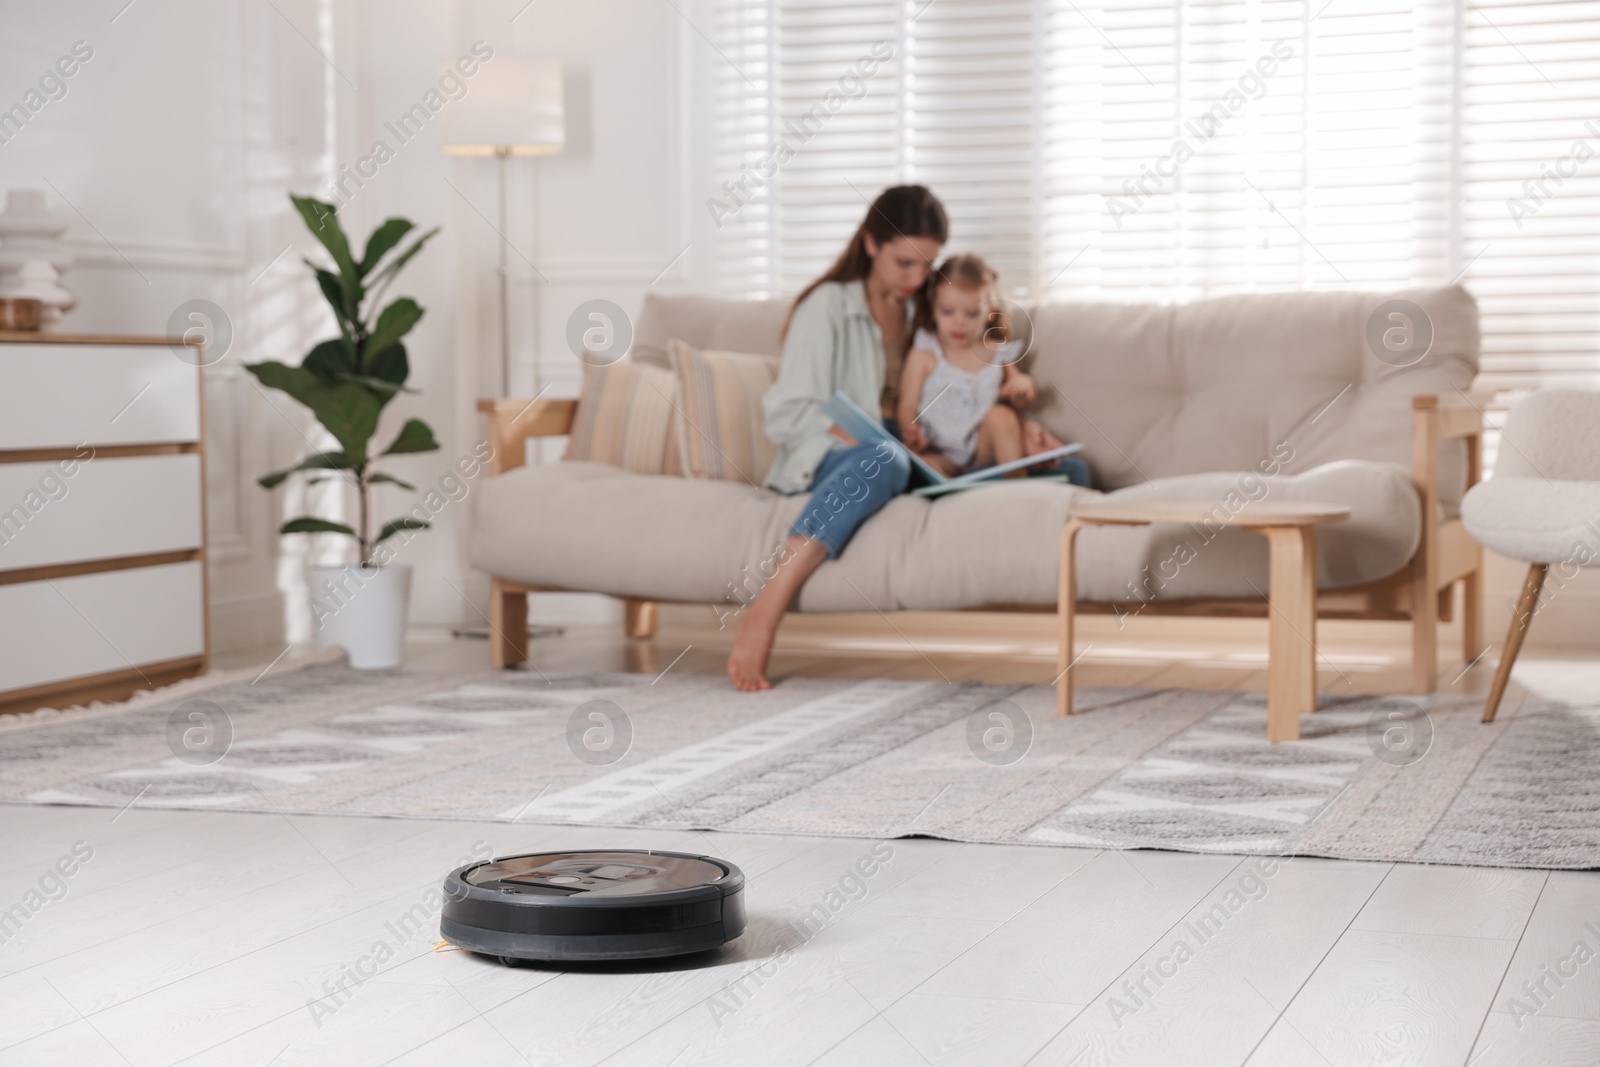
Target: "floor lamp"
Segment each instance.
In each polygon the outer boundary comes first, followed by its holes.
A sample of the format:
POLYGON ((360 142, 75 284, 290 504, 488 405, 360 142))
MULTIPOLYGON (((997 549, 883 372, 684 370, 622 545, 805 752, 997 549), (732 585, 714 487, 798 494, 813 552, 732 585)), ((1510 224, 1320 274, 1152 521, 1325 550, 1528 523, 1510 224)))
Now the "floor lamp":
MULTIPOLYGON (((443 67, 467 88, 464 96, 444 104, 441 121, 442 148, 449 155, 492 156, 496 159, 498 186, 498 213, 497 217, 500 356, 500 395, 510 396, 511 380, 509 333, 509 273, 507 259, 507 166, 511 155, 554 155, 564 148, 564 102, 561 67, 558 61, 502 56, 485 60, 469 75, 466 58, 443 67)), ((533 343, 533 368, 535 396, 541 387, 536 299, 533 343)), ((560 627, 528 626, 528 635, 536 637, 562 634, 560 627)), ((487 630, 456 630, 456 636, 489 637, 487 630)))
MULTIPOLYGON (((557 61, 501 56, 484 61, 470 77, 456 65, 444 65, 466 88, 465 96, 445 103, 441 116, 442 150, 449 155, 494 156, 497 164, 498 190, 498 251, 501 396, 510 394, 509 304, 507 250, 507 165, 510 156, 559 154, 564 148, 564 103, 561 65, 557 61)), ((538 335, 534 335, 534 392, 541 384, 538 363, 538 335)))

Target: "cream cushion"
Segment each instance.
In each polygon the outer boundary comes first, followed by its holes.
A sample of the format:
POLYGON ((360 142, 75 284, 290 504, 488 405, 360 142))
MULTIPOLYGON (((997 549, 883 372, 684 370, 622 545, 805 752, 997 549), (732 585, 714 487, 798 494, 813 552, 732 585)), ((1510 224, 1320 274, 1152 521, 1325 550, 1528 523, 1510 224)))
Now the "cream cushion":
POLYGON ((737 300, 699 295, 665 295, 648 291, 635 327, 634 341, 628 358, 661 367, 670 367, 669 342, 677 338, 697 348, 775 356, 781 354, 780 332, 791 302, 780 300, 757 301, 737 300))
MULTIPOLYGON (((1052 302, 1028 307, 1023 330, 1034 338, 1023 364, 1037 380, 1041 399, 1030 413, 1064 441, 1082 442, 1097 484, 1113 490, 1172 475, 1252 469, 1283 444, 1294 452, 1285 469, 1294 474, 1334 460, 1363 459, 1409 467, 1411 460, 1411 396, 1431 394, 1451 401, 1470 388, 1479 360, 1480 336, 1476 303, 1464 287, 1454 286, 1389 293, 1329 292, 1238 295, 1175 305, 1052 302), (1380 305, 1397 297, 1413 301, 1429 319, 1434 337, 1426 357, 1410 367, 1394 367, 1377 359, 1367 347, 1366 323, 1380 305)), ((651 293, 646 299, 636 328, 635 358, 649 358, 672 337, 700 347, 766 354, 781 353, 779 333, 789 306, 785 301, 745 301, 651 293)), ((1440 457, 1442 509, 1455 515, 1466 478, 1465 445, 1459 440, 1445 442, 1440 457)))
MULTIPOLYGON (((1294 451, 1285 468, 1294 474, 1334 460, 1361 459, 1410 467, 1412 443, 1411 396, 1428 393, 1450 399, 1470 388, 1478 364, 1479 334, 1475 301, 1460 287, 1392 293, 1294 293, 1233 296, 1174 306, 1050 303, 1033 309, 1035 346, 1032 372, 1040 384, 1041 401, 1031 413, 1064 441, 1081 441, 1100 485, 1119 488, 1162 477, 1220 470, 1250 470, 1283 443, 1294 451), (1426 357, 1411 367, 1394 367, 1377 359, 1367 347, 1366 322, 1380 304, 1396 297, 1414 301, 1431 320, 1434 338, 1426 357)), ((1454 513, 1465 485, 1465 452, 1461 441, 1452 441, 1439 458, 1444 511, 1454 513)))
POLYGON ((675 403, 676 379, 670 371, 645 364, 620 362, 605 366, 586 366, 576 415, 564 455, 564 460, 603 462, 645 474, 676 474, 681 472, 675 403))
MULTIPOLYGON (((471 559, 477 567, 497 576, 531 584, 665 600, 708 602, 747 601, 760 587, 807 497, 777 495, 743 483, 641 475, 598 463, 567 463, 519 468, 480 483, 472 497, 471 559)), ((838 560, 825 564, 802 590, 801 611, 832 611, 975 608, 987 605, 1050 605, 1056 598, 1059 537, 1074 501, 1106 498, 1101 494, 1057 483, 1020 481, 930 500, 898 497, 859 531, 838 560)), ((1380 578, 1402 567, 1416 547, 1419 509, 1405 472, 1389 466, 1352 461, 1271 480, 1271 499, 1348 503, 1353 517, 1319 532, 1318 584, 1326 589, 1380 578)), ((1268 587, 1265 539, 1243 530, 1226 530, 1208 544, 1186 526, 1088 528, 1079 537, 1078 577, 1085 600, 1140 600, 1129 586, 1173 557, 1180 539, 1192 545, 1194 557, 1156 595, 1253 597, 1268 587)), ((1245 473, 1210 473, 1119 491, 1108 498, 1218 500, 1247 477, 1245 473)))
POLYGON ((762 398, 777 378, 780 360, 773 356, 699 349, 673 338, 667 348, 677 383, 678 405, 674 424, 685 476, 740 481, 761 486, 779 450, 766 436, 763 426, 762 398))

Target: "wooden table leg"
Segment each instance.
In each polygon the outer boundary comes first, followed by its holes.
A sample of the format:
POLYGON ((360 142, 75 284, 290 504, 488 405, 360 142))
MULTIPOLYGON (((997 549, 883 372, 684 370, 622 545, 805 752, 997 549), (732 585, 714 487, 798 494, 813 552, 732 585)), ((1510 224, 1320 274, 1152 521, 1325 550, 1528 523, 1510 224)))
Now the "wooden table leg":
POLYGON ((1267 527, 1260 531, 1268 538, 1270 557, 1270 593, 1268 709, 1267 737, 1271 742, 1299 739, 1299 714, 1316 710, 1315 585, 1315 532, 1312 526, 1267 527))
POLYGON ((523 588, 496 578, 491 578, 489 637, 492 667, 499 669, 509 668, 528 659, 527 618, 528 614, 527 593, 523 588))
POLYGON ((1075 592, 1075 562, 1074 551, 1076 534, 1086 523, 1072 518, 1065 527, 1061 537, 1058 607, 1059 638, 1057 687, 1058 703, 1058 716, 1066 716, 1072 713, 1073 685, 1075 592))

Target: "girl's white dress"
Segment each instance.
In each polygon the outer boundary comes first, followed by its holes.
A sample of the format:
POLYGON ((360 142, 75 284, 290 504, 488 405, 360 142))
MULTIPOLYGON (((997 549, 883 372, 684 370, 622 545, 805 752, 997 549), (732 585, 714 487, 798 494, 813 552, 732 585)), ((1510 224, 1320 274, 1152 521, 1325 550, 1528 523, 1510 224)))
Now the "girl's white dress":
POLYGON ((918 422, 930 444, 963 471, 970 467, 975 453, 979 426, 991 408, 998 402, 1004 364, 1013 360, 1020 343, 1010 342, 1000 345, 992 363, 976 372, 968 372, 948 362, 936 336, 927 330, 917 330, 911 347, 929 351, 936 357, 935 369, 925 378, 919 403, 918 422))

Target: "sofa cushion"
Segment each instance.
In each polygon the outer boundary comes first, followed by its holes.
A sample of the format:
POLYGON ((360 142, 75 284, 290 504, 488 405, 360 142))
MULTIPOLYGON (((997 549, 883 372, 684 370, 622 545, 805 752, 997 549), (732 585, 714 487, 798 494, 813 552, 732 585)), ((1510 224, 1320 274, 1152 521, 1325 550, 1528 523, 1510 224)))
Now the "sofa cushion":
MULTIPOLYGON (((490 574, 531 584, 665 600, 717 603, 748 602, 772 573, 793 520, 807 502, 806 495, 782 496, 736 482, 645 476, 592 462, 521 467, 484 481, 472 496, 471 562, 490 574)), ((946 610, 1010 604, 1054 604, 1060 532, 1075 501, 1100 499, 1102 494, 1056 483, 1022 480, 934 499, 900 496, 865 524, 838 560, 824 564, 802 590, 801 611, 946 610)), ((1148 597, 1253 596, 1267 588, 1266 541, 1250 531, 1226 530, 1204 544, 1184 526, 1088 528, 1080 536, 1078 578, 1084 599, 1134 602, 1148 597), (1160 586, 1150 580, 1184 537, 1197 542, 1194 558, 1160 586)), ((1403 469, 1353 460, 1269 480, 1270 499, 1347 503, 1353 518, 1323 528, 1318 537, 1318 582, 1325 589, 1386 577, 1404 565, 1416 548, 1420 523, 1417 499, 1403 469)), ((1115 494, 1114 499, 1170 498, 1221 502, 1259 472, 1177 477, 1115 494)))
POLYGON ((667 343, 675 338, 699 348, 777 356, 782 350, 780 332, 792 302, 788 300, 746 300, 687 294, 662 295, 652 290, 646 293, 635 329, 630 359, 665 368, 670 366, 667 343))
MULTIPOLYGON (((1298 475, 1218 472, 1163 478, 1110 493, 1105 499, 1118 502, 1195 501, 1236 514, 1245 501, 1334 503, 1351 507, 1349 519, 1317 527, 1317 585, 1321 590, 1348 587, 1387 576, 1404 567, 1420 543, 1420 503, 1406 471, 1396 466, 1362 461, 1342 461, 1317 467, 1298 475)), ((1089 526, 1078 535, 1080 553, 1094 565, 1078 567, 1081 598, 1106 602, 1249 596, 1269 589, 1268 550, 1264 536, 1246 529, 1169 524, 1138 527, 1089 526)))
POLYGON ((677 380, 669 370, 630 362, 620 362, 604 366, 586 366, 577 411, 563 459, 604 463, 645 474, 678 474, 682 470, 675 430, 676 417, 673 398, 677 380))
POLYGON ((771 356, 700 349, 674 338, 667 346, 677 380, 678 416, 674 421, 684 473, 690 477, 739 481, 761 486, 778 450, 766 436, 762 423, 762 399, 777 377, 780 359, 771 356))
MULTIPOLYGON (((1434 394, 1449 398, 1469 388, 1479 360, 1477 305, 1463 288, 1449 287, 1387 294, 1324 292, 1239 295, 1179 305, 1048 303, 1034 308, 1033 371, 1042 397, 1033 414, 1062 440, 1081 441, 1099 483, 1114 489, 1169 476, 1254 468, 1263 458, 1287 450, 1286 469, 1293 474, 1336 460, 1357 459, 1410 466, 1412 395, 1434 394), (1420 362, 1401 368, 1379 359, 1367 345, 1367 324, 1382 303, 1397 298, 1419 305, 1431 326, 1432 344, 1420 362)), ((1440 453, 1441 493, 1446 512, 1453 513, 1465 484, 1465 453, 1462 441, 1449 441, 1440 453)))
MULTIPOLYGON (((1298 473, 1335 460, 1356 459, 1410 466, 1412 395, 1451 397, 1470 388, 1478 364, 1480 341, 1476 303, 1464 288, 1453 286, 1388 293, 1328 292, 1244 294, 1173 305, 1051 301, 1023 309, 1018 326, 1033 339, 1023 364, 1039 382, 1040 400, 1031 413, 1064 441, 1081 441, 1099 484, 1115 489, 1174 475, 1253 469, 1263 458, 1288 450, 1287 471, 1298 473), (1368 324, 1381 305, 1398 298, 1418 305, 1433 333, 1431 346, 1417 363, 1401 367, 1379 359, 1368 345, 1368 324)), ((635 332, 634 359, 666 366, 665 345, 673 336, 697 347, 766 354, 781 352, 779 332, 789 307, 787 300, 748 301, 648 293, 635 332)), ((1465 442, 1452 439, 1440 447, 1441 504, 1446 515, 1456 514, 1466 475, 1465 442)))
MULTIPOLYGON (((696 602, 719 602, 734 599, 734 583, 747 563, 753 564, 782 546, 789 525, 782 512, 789 499, 741 482, 642 475, 596 463, 566 462, 520 467, 482 481, 472 494, 469 554, 473 566, 498 577, 573 590, 696 602)), ((793 498, 796 511, 804 498, 793 498)))

